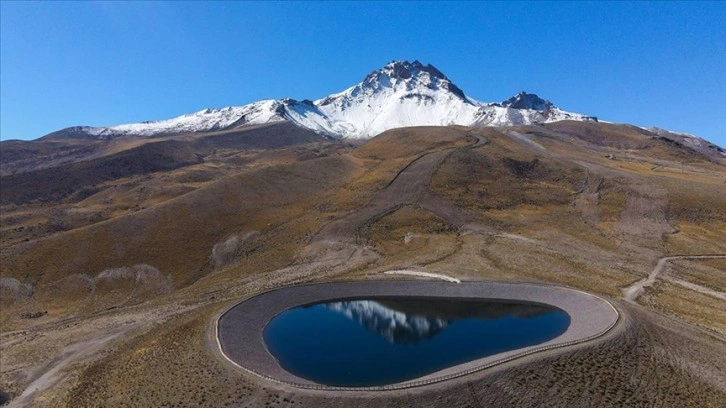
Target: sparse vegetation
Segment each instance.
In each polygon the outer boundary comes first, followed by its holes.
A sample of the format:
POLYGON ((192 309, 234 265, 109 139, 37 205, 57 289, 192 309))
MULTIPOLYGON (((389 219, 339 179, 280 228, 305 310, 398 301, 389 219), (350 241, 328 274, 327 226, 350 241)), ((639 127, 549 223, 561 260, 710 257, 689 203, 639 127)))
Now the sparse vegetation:
POLYGON ((239 238, 236 234, 229 237, 229 238, 222 242, 215 244, 212 250, 212 259, 215 268, 219 268, 229 263, 236 256, 239 249, 239 238))
POLYGON ((586 406, 721 406, 726 399, 726 361, 723 352, 723 300, 678 284, 676 279, 723 293, 726 266, 722 260, 675 260, 653 287, 647 287, 637 304, 623 303, 621 289, 647 276, 659 258, 672 255, 726 253, 725 166, 631 126, 562 122, 514 129, 543 149, 506 134, 513 129, 411 128, 389 131, 359 146, 323 140, 313 134, 296 135, 294 128, 267 127, 184 137, 184 143, 146 146, 144 141, 79 150, 77 146, 60 149, 53 168, 32 164, 33 154, 45 154, 58 146, 43 145, 38 153, 3 150, 0 287, 0 390, 15 398, 43 373, 58 369, 32 397, 36 406, 452 406, 586 406), (616 331, 598 343, 536 356, 454 381, 397 393, 327 394, 297 390, 269 383, 230 367, 215 353, 209 325, 214 316, 234 301, 281 285, 331 279, 402 279, 379 272, 409 267, 463 279, 539 282, 570 286, 606 297, 618 303, 625 319, 616 331), (16 186, 59 167, 81 181, 40 192, 45 184, 16 186), (143 167, 149 153, 164 146, 173 147, 167 168, 143 167), (84 171, 102 171, 103 176, 81 177, 76 160, 91 154, 102 158, 83 162, 84 171), (129 162, 120 173, 112 172, 108 163, 121 157, 129 162))
POLYGON ((259 236, 259 232, 254 231, 241 235, 233 234, 223 241, 216 243, 212 249, 212 253, 211 257, 214 268, 217 269, 227 265, 240 255, 244 250, 243 246, 250 243, 254 239, 259 236))

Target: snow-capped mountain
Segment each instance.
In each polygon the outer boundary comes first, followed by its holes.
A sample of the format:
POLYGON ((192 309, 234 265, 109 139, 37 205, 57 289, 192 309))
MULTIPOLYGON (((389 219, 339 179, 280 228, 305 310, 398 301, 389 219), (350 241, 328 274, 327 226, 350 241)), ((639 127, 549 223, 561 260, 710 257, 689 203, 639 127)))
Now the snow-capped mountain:
POLYGON ((221 109, 208 109, 166 120, 128 124, 109 127, 76 127, 53 133, 47 137, 92 137, 104 139, 128 135, 141 136, 152 136, 214 131, 286 120, 324 135, 335 138, 370 138, 388 129, 411 126, 433 125, 504 126, 552 122, 566 119, 584 121, 597 121, 594 117, 564 111, 536 95, 523 92, 501 103, 483 103, 469 97, 447 77, 435 67, 418 62, 394 61, 366 76, 362 82, 343 91, 315 101, 287 99, 261 101, 239 107, 229 107, 221 109))
POLYGON ((237 128, 242 126, 268 123, 285 120, 284 116, 285 110, 283 105, 280 101, 272 100, 265 100, 238 107, 228 107, 220 109, 208 109, 170 119, 119 125, 110 127, 97 127, 81 126, 68 128, 45 136, 46 138, 61 137, 66 137, 76 138, 92 136, 101 139, 108 139, 129 135, 150 137, 150 136, 204 132, 237 128))
POLYGON ((482 126, 505 126, 553 122, 563 120, 590 121, 597 121, 596 117, 579 114, 565 111, 557 107, 551 101, 542 99, 535 94, 529 94, 525 92, 521 92, 516 95, 498 104, 490 104, 484 110, 484 119, 475 124, 482 126))
POLYGON ((324 134, 353 138, 368 138, 392 128, 420 125, 474 124, 477 120, 482 104, 468 97, 443 74, 431 65, 423 65, 417 61, 413 63, 401 61, 389 63, 380 70, 371 73, 360 83, 344 91, 307 104, 303 103, 291 103, 286 107, 289 119, 303 126, 324 134))

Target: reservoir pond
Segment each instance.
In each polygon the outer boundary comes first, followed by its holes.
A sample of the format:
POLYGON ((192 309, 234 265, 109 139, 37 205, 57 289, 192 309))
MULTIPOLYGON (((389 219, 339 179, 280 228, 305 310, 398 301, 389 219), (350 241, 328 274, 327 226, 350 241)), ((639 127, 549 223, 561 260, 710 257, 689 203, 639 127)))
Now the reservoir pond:
POLYGON ((385 385, 411 380, 454 366, 503 352, 540 344, 555 338, 566 331, 570 323, 570 316, 560 309, 550 305, 494 300, 481 300, 402 297, 394 298, 370 298, 331 301, 301 306, 286 310, 273 318, 265 327, 263 335, 268 350, 285 370, 301 378, 329 386, 360 387, 385 385))

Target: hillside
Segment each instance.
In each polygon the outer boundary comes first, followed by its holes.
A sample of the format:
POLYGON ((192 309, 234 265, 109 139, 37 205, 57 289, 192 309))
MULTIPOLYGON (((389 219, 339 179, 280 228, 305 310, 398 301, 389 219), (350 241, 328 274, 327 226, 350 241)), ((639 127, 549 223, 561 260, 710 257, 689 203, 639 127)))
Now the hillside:
MULTIPOLYGON (((283 405, 282 400, 318 405, 322 396, 273 386, 231 369, 214 357, 204 333, 210 320, 233 301, 282 285, 323 280, 396 279, 381 272, 406 268, 449 275, 460 279, 550 283, 584 290, 614 301, 625 317, 620 330, 596 345, 547 355, 502 368, 494 381, 490 371, 466 377, 461 381, 384 397, 388 406, 437 406, 441 397, 456 406, 479 403, 526 405, 580 405, 597 399, 616 406, 645 401, 673 406, 717 406, 726 399, 723 349, 726 333, 726 259, 695 256, 726 256, 726 162, 639 127, 587 121, 560 121, 552 123, 503 127, 435 126, 392 129, 359 144, 328 138, 285 122, 181 136, 100 140, 80 145, 77 139, 50 138, 39 144, 3 144, 0 310, 2 345, 1 390, 17 397, 51 367, 67 371, 46 377, 35 398, 37 406, 90 406, 102 400, 114 405, 127 401, 160 405, 204 400, 212 405, 283 405), (627 290, 650 274, 662 262, 653 281, 635 296, 627 290), (530 390, 515 397, 506 391, 525 382, 530 390), (553 400, 545 392, 553 386, 568 390, 553 400), (58 152, 58 161, 44 161, 50 151, 58 152), (471 383, 491 391, 471 393, 471 383), (81 339, 88 353, 74 353, 81 339)), ((350 406, 350 395, 324 400, 328 406, 350 406)), ((367 394, 361 405, 384 402, 367 394)))

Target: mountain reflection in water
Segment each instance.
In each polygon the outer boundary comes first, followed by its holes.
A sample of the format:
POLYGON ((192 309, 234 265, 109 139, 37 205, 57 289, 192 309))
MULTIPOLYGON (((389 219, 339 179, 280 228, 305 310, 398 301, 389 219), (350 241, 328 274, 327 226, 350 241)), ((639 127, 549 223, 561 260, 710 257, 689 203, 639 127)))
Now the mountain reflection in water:
POLYGON ((334 310, 359 323, 371 331, 377 333, 391 343, 408 343, 430 338, 450 324, 448 320, 420 315, 409 314, 388 307, 376 301, 368 300, 355 300, 331 303, 324 305, 329 309, 334 310))
POLYGON ((506 316, 510 316, 524 319, 541 315, 555 309, 542 305, 486 301, 448 300, 429 299, 395 300, 378 299, 376 300, 354 300, 333 302, 324 304, 326 308, 339 312, 348 318, 357 322, 371 331, 378 334, 390 343, 404 344, 432 338, 455 320, 467 318, 496 319, 506 316))
POLYGON ((265 342, 269 351, 283 368, 294 375, 320 384, 355 387, 397 383, 488 356, 545 342, 558 336, 566 330, 570 323, 569 314, 555 307, 512 300, 496 300, 472 298, 394 297, 376 296, 375 297, 339 299, 309 304, 289 309, 271 319, 264 331, 265 342))

